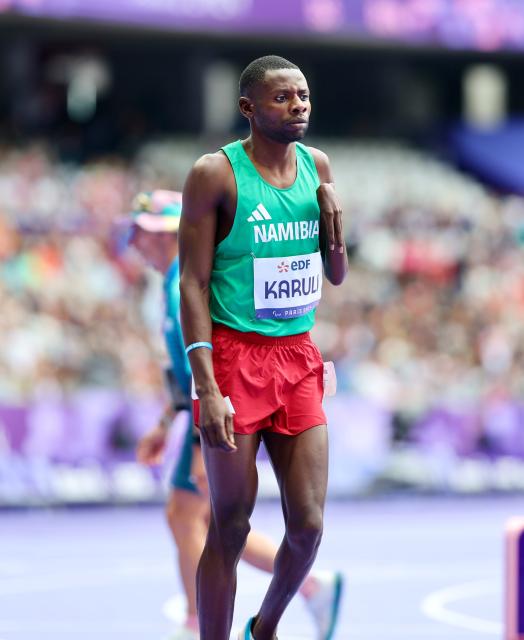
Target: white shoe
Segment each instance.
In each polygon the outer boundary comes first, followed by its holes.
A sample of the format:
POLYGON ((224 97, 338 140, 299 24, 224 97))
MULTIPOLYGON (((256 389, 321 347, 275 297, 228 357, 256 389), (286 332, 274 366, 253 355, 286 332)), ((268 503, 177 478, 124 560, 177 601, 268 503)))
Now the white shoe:
POLYGON ((200 640, 199 632, 193 630, 186 627, 181 627, 170 634, 172 635, 167 636, 165 640, 200 640))
POLYGON ((343 586, 343 577, 341 573, 337 572, 315 572, 310 575, 316 580, 318 587, 317 591, 310 597, 305 600, 306 605, 310 612, 314 620, 317 627, 317 640, 332 640, 335 629, 337 623, 343 586))

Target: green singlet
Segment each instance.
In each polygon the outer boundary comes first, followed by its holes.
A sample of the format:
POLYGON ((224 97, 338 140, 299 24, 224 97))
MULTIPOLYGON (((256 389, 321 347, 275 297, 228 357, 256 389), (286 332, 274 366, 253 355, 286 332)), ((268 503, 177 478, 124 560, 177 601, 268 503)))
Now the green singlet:
POLYGON ((310 330, 314 322, 314 311, 319 302, 322 282, 322 263, 319 250, 319 208, 316 195, 319 179, 313 157, 304 145, 296 142, 297 172, 296 180, 290 187, 282 189, 273 186, 263 179, 249 158, 240 141, 236 141, 222 148, 231 163, 237 186, 237 208, 230 234, 217 245, 210 283, 210 311, 212 320, 242 332, 254 332, 274 337, 298 334, 310 330))

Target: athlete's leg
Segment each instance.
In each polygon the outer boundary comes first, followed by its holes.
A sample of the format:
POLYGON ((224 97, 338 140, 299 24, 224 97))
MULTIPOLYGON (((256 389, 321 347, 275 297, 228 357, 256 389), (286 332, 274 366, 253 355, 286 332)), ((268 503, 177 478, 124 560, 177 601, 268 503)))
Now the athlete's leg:
POLYGON ((230 453, 202 444, 208 478, 211 503, 211 510, 209 530, 197 574, 197 593, 201 640, 228 640, 232 622, 236 584, 236 566, 244 547, 249 530, 249 520, 255 503, 258 485, 256 458, 260 437, 255 435, 235 435, 237 451, 230 453))
POLYGON ((195 618, 197 613, 196 600, 196 589, 195 578, 198 565, 204 546, 207 532, 209 511, 208 500, 198 493, 182 489, 175 488, 170 492, 166 508, 167 520, 178 550, 178 562, 183 585, 187 600, 187 613, 188 619, 195 618))
POLYGON ((251 530, 248 536, 244 550, 242 554, 242 560, 255 567, 267 573, 273 573, 275 557, 278 550, 277 545, 268 537, 257 531, 251 530))
MULTIPOLYGON (((243 561, 267 573, 273 573, 275 556, 278 550, 277 546, 271 538, 258 531, 250 530, 243 553, 241 557, 243 561)), ((193 453, 193 460, 192 477, 201 494, 206 497, 205 521, 206 531, 208 526, 209 518, 209 504, 208 500, 209 492, 200 446, 198 450, 193 453)), ((307 577, 300 590, 305 596, 315 588, 315 579, 312 577, 307 577)))
POLYGON ((276 557, 273 578, 256 619, 254 634, 256 640, 272 640, 279 621, 285 609, 308 573, 314 561, 322 535, 323 515, 327 483, 328 453, 327 430, 325 424, 307 430, 296 436, 287 436, 275 433, 264 433, 264 440, 279 483, 286 528, 285 535, 276 557))
POLYGON ((194 443, 193 430, 193 422, 190 416, 180 454, 171 479, 172 490, 169 495, 166 510, 167 520, 178 549, 178 562, 182 581, 187 601, 187 616, 183 627, 198 631, 195 576, 207 533, 209 508, 207 495, 200 494, 197 481, 200 475, 204 473, 200 448, 194 443))
MULTIPOLYGON (((276 544, 267 536, 257 531, 251 530, 247 538, 245 547, 241 557, 243 561, 259 569, 268 573, 273 573, 274 561, 278 548, 276 544)), ((196 484, 201 495, 206 497, 205 521, 206 533, 209 522, 209 489, 201 450, 200 446, 196 446, 193 452, 193 458, 191 474, 193 482, 196 484)))
MULTIPOLYGON (((278 548, 272 539, 258 531, 250 530, 242 556, 242 560, 255 567, 267 573, 273 573, 274 563, 275 558, 278 548)), ((209 491, 202 454, 200 446, 196 446, 193 451, 193 458, 191 474, 193 482, 196 484, 201 495, 206 497, 206 507, 199 510, 199 514, 205 519, 205 527, 207 532, 209 521, 209 491)), ((314 590, 315 584, 315 579, 307 577, 301 588, 305 595, 314 590)))
MULTIPOLYGON (((267 573, 273 573, 275 558, 279 549, 272 539, 261 533, 259 531, 251 530, 247 538, 245 547, 241 557, 243 561, 258 569, 267 573)), ((304 580, 299 589, 300 594, 308 601, 316 594, 319 588, 319 581, 314 573, 310 573, 304 580)))

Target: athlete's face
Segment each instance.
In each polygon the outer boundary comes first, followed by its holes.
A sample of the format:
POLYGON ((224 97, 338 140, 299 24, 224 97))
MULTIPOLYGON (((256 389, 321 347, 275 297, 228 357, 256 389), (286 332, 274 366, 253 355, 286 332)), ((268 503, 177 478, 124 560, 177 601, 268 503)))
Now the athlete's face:
POLYGON ((273 140, 283 143, 288 143, 300 140, 306 135, 311 110, 310 95, 307 82, 301 71, 297 69, 285 69, 279 70, 267 71, 264 80, 254 87, 250 99, 241 99, 241 109, 244 115, 250 119, 252 126, 259 130, 262 134, 273 140))
POLYGON ((132 238, 131 243, 139 253, 147 264, 162 273, 166 272, 177 253, 177 238, 176 234, 170 233, 152 233, 144 230, 139 227, 135 227, 135 231, 132 238))

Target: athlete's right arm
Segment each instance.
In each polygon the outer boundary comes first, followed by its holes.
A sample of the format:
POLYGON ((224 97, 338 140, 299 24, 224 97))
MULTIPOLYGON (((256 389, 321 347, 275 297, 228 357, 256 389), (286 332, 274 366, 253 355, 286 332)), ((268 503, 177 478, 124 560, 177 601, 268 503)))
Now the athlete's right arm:
MULTIPOLYGON (((183 190, 183 213, 179 230, 181 313, 182 326, 186 345, 202 341, 211 342, 211 320, 209 308, 209 284, 214 258, 218 208, 224 199, 229 163, 222 153, 206 155, 199 159, 189 174, 183 190)), ((214 376, 211 352, 208 348, 192 349, 189 355, 196 391, 200 401, 199 414, 199 425, 203 439, 208 446, 221 448, 227 451, 235 451, 232 418, 221 394, 214 376)))

